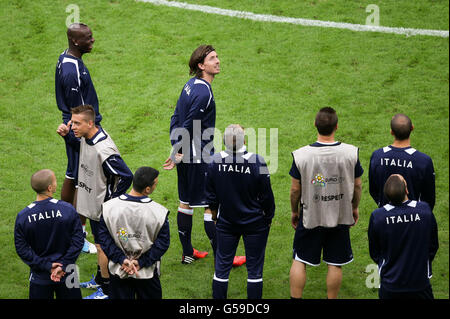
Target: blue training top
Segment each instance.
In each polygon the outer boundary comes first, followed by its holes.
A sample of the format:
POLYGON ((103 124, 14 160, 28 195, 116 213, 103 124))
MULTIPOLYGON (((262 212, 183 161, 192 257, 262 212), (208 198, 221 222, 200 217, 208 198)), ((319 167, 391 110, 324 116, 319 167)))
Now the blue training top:
MULTIPOLYGON (((16 251, 19 256, 30 268, 30 282, 38 284, 46 284, 53 283, 50 278, 51 268, 53 262, 60 262, 63 266, 64 271, 68 265, 75 263, 80 253, 84 243, 84 235, 79 217, 74 207, 63 201, 49 198, 41 201, 36 201, 30 204, 19 213, 16 218, 14 234, 16 251)), ((65 281, 66 276, 60 280, 65 281)))
POLYGON ((412 147, 400 148, 392 146, 386 146, 373 152, 370 160, 369 169, 369 192, 379 207, 389 202, 383 193, 384 185, 388 177, 393 174, 399 174, 403 176, 407 183, 408 193, 408 198, 413 200, 426 201, 430 206, 432 211, 435 204, 435 174, 433 164, 431 158, 427 155, 418 151, 412 147))
POLYGON ((99 109, 98 97, 88 70, 81 59, 68 54, 66 49, 60 56, 56 65, 55 78, 55 91, 57 106, 62 112, 62 118, 64 123, 67 123, 71 118, 71 108, 87 104, 93 106, 96 116, 95 122, 98 125, 102 119, 99 109))
POLYGON ((223 151, 214 155, 211 162, 208 166, 206 181, 206 193, 207 203, 211 209, 219 209, 218 221, 217 222, 218 227, 223 223, 243 225, 247 225, 251 223, 265 221, 269 224, 274 216, 275 208, 275 203, 270 181, 270 175, 268 171, 267 166, 262 156, 245 151, 237 153, 233 153, 228 151, 223 151))
POLYGON ((369 223, 368 233, 370 257, 378 264, 380 276, 380 283, 386 290, 397 292, 410 292, 423 290, 430 285, 429 279, 432 275, 431 264, 438 249, 438 232, 435 218, 427 203, 408 200, 398 207, 388 204, 372 212, 369 223))
POLYGON ((171 143, 176 151, 185 155, 183 161, 189 160, 189 163, 210 162, 202 157, 213 155, 214 151, 213 145, 216 114, 215 102, 211 86, 206 80, 194 77, 189 80, 183 88, 179 97, 174 113, 171 118, 170 129, 171 139, 171 143), (205 154, 201 155, 205 149, 205 154))

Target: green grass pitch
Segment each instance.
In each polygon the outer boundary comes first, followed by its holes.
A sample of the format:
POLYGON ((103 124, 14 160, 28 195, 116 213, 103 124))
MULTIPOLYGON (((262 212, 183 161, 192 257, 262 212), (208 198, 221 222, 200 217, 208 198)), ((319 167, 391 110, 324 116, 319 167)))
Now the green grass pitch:
MULTIPOLYGON (((164 298, 210 298, 213 273, 213 255, 192 265, 181 265, 181 250, 176 227, 177 192, 175 171, 162 171, 162 165, 170 150, 169 123, 180 91, 189 77, 187 63, 191 52, 200 44, 213 44, 221 60, 221 71, 212 84, 217 107, 217 128, 222 131, 229 123, 238 123, 248 128, 278 128, 278 148, 277 169, 270 175, 277 207, 267 246, 264 270, 264 298, 289 298, 289 275, 294 231, 290 225, 290 205, 289 200, 291 151, 316 140, 313 118, 321 106, 333 106, 339 115, 338 140, 360 146, 360 160, 365 171, 359 223, 350 230, 355 261, 345 267, 340 298, 377 298, 377 290, 366 286, 366 267, 373 263, 368 254, 367 230, 370 213, 377 207, 368 193, 368 166, 371 152, 392 142, 388 123, 394 113, 407 113, 413 120, 412 146, 431 156, 435 165, 437 198, 434 213, 438 221, 440 247, 434 262, 432 284, 436 298, 449 298, 449 130, 449 38, 360 32, 251 21, 131 1, 69 0, 50 1, 0 0, 0 190, 3 194, 0 198, 0 298, 28 298, 28 268, 15 253, 13 234, 16 214, 36 198, 29 185, 30 175, 38 169, 49 168, 56 172, 60 189, 64 177, 66 158, 63 141, 55 132, 61 118, 54 98, 54 71, 59 54, 67 47, 66 31, 67 5, 74 3, 80 8, 80 21, 90 25, 96 40, 93 52, 83 57, 93 79, 99 98, 104 127, 111 135, 132 172, 144 164, 160 169, 159 187, 151 198, 170 209, 171 246, 163 258, 161 282, 164 298)), ((246 1, 188 0, 192 3, 273 15, 364 24, 367 16, 365 8, 372 3, 380 7, 380 23, 384 26, 448 30, 448 1, 356 1, 338 0, 280 1, 258 0, 246 1)), ((326 265, 309 269, 304 298, 326 298, 326 265)), ((231 270, 228 298, 246 298, 246 267, 231 270)), ((203 211, 196 209, 194 214, 193 245, 200 250, 211 250, 203 228, 203 211)), ((96 267, 96 255, 80 255, 78 262, 82 280, 89 280, 96 267)), ((242 241, 237 253, 244 254, 242 241)))

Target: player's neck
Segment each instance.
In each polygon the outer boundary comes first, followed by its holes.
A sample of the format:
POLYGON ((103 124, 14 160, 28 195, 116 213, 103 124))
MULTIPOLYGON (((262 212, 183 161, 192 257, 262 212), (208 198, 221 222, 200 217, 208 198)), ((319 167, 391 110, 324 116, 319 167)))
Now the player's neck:
POLYGON ((147 194, 135 191, 136 190, 132 189, 131 190, 129 193, 130 196, 139 197, 148 196, 147 194))
POLYGON ((203 76, 200 78, 206 81, 210 84, 211 84, 214 79, 214 75, 212 74, 207 74, 204 72, 203 71, 203 76))
POLYGON ((325 135, 318 134, 317 141, 317 142, 322 143, 333 143, 335 142, 335 138, 334 133, 328 136, 323 136, 325 135))
POLYGON ((392 146, 399 148, 403 148, 410 147, 410 139, 402 140, 400 140, 394 139, 394 143, 393 141, 392 146))
POLYGON ((86 134, 85 138, 90 139, 91 139, 96 135, 99 130, 100 129, 96 126, 95 126, 86 134))
POLYGON ((46 194, 37 194, 36 199, 36 201, 42 201, 52 197, 53 194, 49 193, 44 193, 46 194))
POLYGON ((82 53, 77 49, 76 49, 69 47, 68 51, 67 49, 67 54, 75 57, 81 59, 82 55, 82 53))

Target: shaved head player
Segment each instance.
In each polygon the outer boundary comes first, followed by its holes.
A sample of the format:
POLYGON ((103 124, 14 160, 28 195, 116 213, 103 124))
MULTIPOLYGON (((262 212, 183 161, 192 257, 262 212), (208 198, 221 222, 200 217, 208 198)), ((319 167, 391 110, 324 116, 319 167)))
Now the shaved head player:
MULTIPOLYGON (((55 88, 56 100, 58 108, 62 113, 62 123, 67 124, 71 118, 71 109, 80 105, 88 104, 93 106, 95 113, 95 124, 99 125, 102 118, 100 114, 97 95, 91 78, 89 72, 82 59, 83 55, 92 51, 95 40, 91 30, 86 24, 80 23, 73 23, 67 30, 68 48, 60 56, 56 65, 55 80, 55 88)), ((68 161, 64 180, 61 191, 61 199, 74 205, 75 193, 75 187, 77 183, 78 165, 78 159, 79 155, 78 151, 65 141, 67 159, 68 161)), ((85 240, 85 244, 83 248, 83 252, 96 253, 95 246, 85 240)), ((80 215, 81 222, 83 226, 83 231, 86 220, 84 216, 80 215)), ((68 133, 73 135, 73 130, 68 133)))

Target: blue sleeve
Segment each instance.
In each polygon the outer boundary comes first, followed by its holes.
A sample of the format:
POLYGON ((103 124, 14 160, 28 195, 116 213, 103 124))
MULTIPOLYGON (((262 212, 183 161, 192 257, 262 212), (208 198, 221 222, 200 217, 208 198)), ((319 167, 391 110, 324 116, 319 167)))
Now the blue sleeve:
POLYGON ((122 265, 124 260, 127 258, 123 251, 116 245, 106 225, 102 215, 101 215, 99 223, 98 235, 99 243, 101 247, 108 259, 114 262, 122 265))
POLYGON ((375 219, 374 215, 375 213, 374 211, 371 215, 369 222, 368 232, 369 252, 370 256, 375 263, 379 264, 380 254, 380 250, 379 237, 375 228, 375 219))
MULTIPOLYGON (((178 108, 175 108, 174 114, 172 115, 170 125, 170 131, 171 135, 172 133, 175 129, 179 127, 179 125, 178 120, 179 122, 178 108)), ((177 139, 172 139, 172 135, 171 138, 171 142, 172 146, 180 140, 179 136, 177 139)))
POLYGON ((429 260, 431 264, 437 252, 439 247, 438 232, 437 222, 433 213, 431 213, 431 230, 430 234, 431 236, 430 241, 430 245, 429 260))
POLYGON ((80 150, 80 139, 75 136, 73 131, 70 129, 68 134, 63 137, 66 141, 67 143, 71 145, 79 152, 80 150))
POLYGON ((217 199, 216 191, 214 183, 214 162, 213 162, 208 165, 208 167, 206 177, 205 194, 206 199, 206 203, 212 211, 213 210, 217 210, 219 206, 217 199))
POLYGON ((361 165, 359 158, 359 148, 358 150, 358 154, 357 161, 355 167, 355 178, 358 178, 362 176, 364 172, 364 170, 361 165))
POLYGON ((83 247, 84 243, 84 234, 82 228, 80 219, 77 213, 74 208, 72 208, 73 212, 72 224, 71 235, 71 242, 69 248, 61 259, 61 263, 63 264, 63 270, 65 271, 66 266, 70 265, 75 263, 83 247))
POLYGON ((369 179, 369 192, 371 196, 377 205, 379 206, 381 201, 381 194, 379 194, 379 190, 380 188, 378 184, 378 177, 375 171, 376 170, 376 166, 374 163, 376 155, 375 151, 371 156, 369 164, 369 171, 368 175, 369 179))
POLYGON ((170 245, 170 234, 169 221, 167 216, 166 219, 162 227, 159 232, 155 241, 149 250, 140 256, 138 262, 140 267, 143 268, 151 266, 156 262, 160 260, 164 254, 168 249, 170 245))
POLYGON ((104 161, 102 165, 105 175, 107 178, 107 183, 110 184, 115 182, 115 177, 119 177, 118 178, 117 186, 113 189, 111 194, 107 194, 105 201, 114 198, 123 194, 128 190, 132 183, 133 177, 132 173, 126 164, 123 160, 119 155, 112 155, 104 161))
POLYGON ((275 210, 275 202, 273 192, 271 186, 270 179, 270 175, 268 172, 264 172, 267 170, 267 165, 261 157, 258 157, 259 163, 258 171, 259 177, 259 188, 260 186, 259 196, 266 220, 270 220, 273 218, 275 210))
POLYGON ((290 176, 301 181, 301 175, 297 167, 294 158, 293 160, 290 171, 289 172, 290 176))
POLYGON ((14 234, 14 238, 16 251, 19 256, 25 264, 26 263, 32 270, 39 271, 47 271, 50 273, 52 265, 52 261, 47 258, 42 258, 35 253, 26 240, 26 237, 23 230, 23 226, 19 216, 16 219, 14 234))
POLYGON ((433 164, 431 159, 430 158, 425 169, 424 180, 422 184, 421 182, 420 200, 428 203, 432 211, 434 209, 435 203, 435 173, 433 164))

